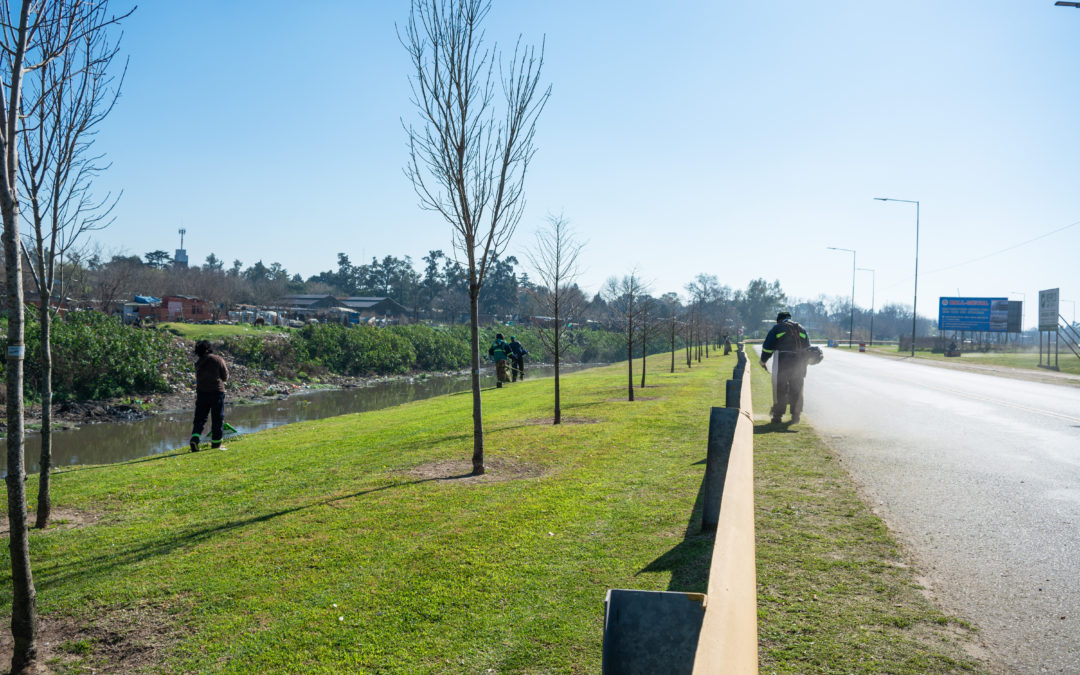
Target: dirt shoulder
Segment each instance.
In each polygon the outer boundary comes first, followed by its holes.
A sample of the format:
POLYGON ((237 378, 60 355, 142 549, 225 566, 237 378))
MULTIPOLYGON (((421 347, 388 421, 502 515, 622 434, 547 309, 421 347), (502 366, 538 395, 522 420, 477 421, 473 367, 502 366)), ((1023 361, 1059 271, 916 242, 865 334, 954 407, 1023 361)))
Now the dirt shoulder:
MULTIPOLYGON (((952 361, 921 358, 917 357, 913 360, 919 364, 942 368, 978 373, 1029 381, 1080 387, 1080 375, 1073 374, 1044 369, 1036 370, 997 365, 974 363, 970 361, 963 361, 961 357, 952 361)), ((867 351, 866 353, 877 357, 912 361, 911 355, 901 354, 892 354, 875 351, 867 351)))

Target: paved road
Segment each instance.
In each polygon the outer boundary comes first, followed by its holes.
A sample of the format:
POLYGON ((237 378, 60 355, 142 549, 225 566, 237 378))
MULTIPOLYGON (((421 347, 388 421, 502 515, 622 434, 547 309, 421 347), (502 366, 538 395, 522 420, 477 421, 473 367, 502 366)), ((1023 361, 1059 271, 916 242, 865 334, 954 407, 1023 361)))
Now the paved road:
POLYGON ((930 577, 932 591, 948 611, 973 621, 981 629, 983 641, 1012 671, 1023 673, 1080 673, 1080 389, 971 373, 828 349, 824 361, 808 370, 805 413, 867 492, 876 509, 914 553, 930 577))

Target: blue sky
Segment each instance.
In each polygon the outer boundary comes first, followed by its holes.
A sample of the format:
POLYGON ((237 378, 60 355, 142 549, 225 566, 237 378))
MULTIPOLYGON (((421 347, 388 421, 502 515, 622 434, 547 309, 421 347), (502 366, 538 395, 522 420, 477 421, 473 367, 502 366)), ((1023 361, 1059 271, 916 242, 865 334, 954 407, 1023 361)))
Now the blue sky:
MULTIPOLYGON (((510 46, 520 32, 528 43, 546 39, 545 80, 552 84, 552 97, 538 124, 537 152, 526 186, 528 207, 510 251, 521 258, 547 213, 563 212, 586 241, 581 284, 590 290, 636 266, 658 293, 679 289, 697 273, 710 273, 738 289, 754 278, 778 279, 791 297, 848 296, 851 288, 851 256, 826 247, 856 248, 858 266, 876 269, 876 304, 912 302, 915 206, 873 201, 876 196, 921 200, 919 313, 933 316, 938 295, 1027 297, 1029 326, 1038 289, 1060 287, 1063 300, 1080 300, 1080 68, 1080 10, 1035 1, 931 2, 531 2, 496 0, 487 25, 488 41, 510 46)), ((401 119, 411 120, 408 58, 394 31, 408 19, 408 2, 203 1, 146 3, 126 22, 123 46, 131 61, 121 101, 98 135, 98 145, 114 162, 100 189, 124 190, 114 225, 95 239, 107 253, 176 249, 180 226, 193 264, 212 253, 227 260, 277 262, 305 277, 335 266, 339 250, 358 262, 389 254, 422 257, 430 249, 450 250, 449 227, 422 209, 402 171, 408 155, 401 119)), ((870 306, 870 274, 857 273, 856 303, 870 306)))

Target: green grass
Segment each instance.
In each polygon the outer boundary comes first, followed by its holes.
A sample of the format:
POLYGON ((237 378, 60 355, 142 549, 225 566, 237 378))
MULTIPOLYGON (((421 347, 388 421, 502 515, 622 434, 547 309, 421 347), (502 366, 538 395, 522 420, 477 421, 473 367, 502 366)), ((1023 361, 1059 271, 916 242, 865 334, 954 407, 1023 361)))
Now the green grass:
MULTIPOLYGON (((55 507, 94 515, 95 523, 30 534, 42 622, 72 625, 157 646, 144 669, 150 672, 590 673, 600 671, 603 596, 608 588, 704 591, 712 539, 700 535, 700 496, 709 407, 720 404, 734 358, 713 358, 690 371, 665 372, 666 354, 650 359, 649 385, 634 403, 625 402, 625 363, 564 377, 564 414, 580 422, 554 427, 530 422, 550 414, 552 380, 534 380, 484 392, 488 479, 460 477, 471 451, 470 395, 455 395, 340 418, 300 423, 235 439, 226 451, 168 454, 120 465, 73 468, 54 476, 55 507), (150 626, 152 635, 129 632, 131 625, 150 626)), ((758 434, 758 557, 763 672, 961 672, 971 667, 953 642, 957 628, 924 600, 884 527, 857 498, 848 477, 807 427, 794 434, 758 434)), ((61 636, 57 671, 108 667, 94 640, 61 636)), ((10 612, 10 577, 0 577, 0 613, 10 612)), ((5 546, 0 569, 8 575, 5 546)))
POLYGON ((292 329, 280 326, 256 326, 249 324, 226 325, 218 324, 194 324, 175 322, 158 323, 159 329, 166 330, 186 339, 195 340, 205 339, 210 340, 218 340, 234 336, 273 333, 285 333, 292 329))
MULTIPOLYGON (((966 363, 982 365, 1002 366, 1021 369, 1042 370, 1039 365, 1039 352, 1021 352, 1009 353, 987 352, 964 352, 961 357, 946 357, 942 354, 925 351, 916 351, 915 358, 934 361, 946 361, 952 363, 966 363)), ((1076 374, 1080 374, 1080 359, 1063 346, 1058 358, 1058 365, 1061 372, 1076 374)), ((896 347, 875 347, 869 349, 874 353, 888 356, 903 357, 910 357, 910 352, 898 352, 896 347)), ((1043 355, 1043 364, 1047 363, 1046 355, 1043 355)))

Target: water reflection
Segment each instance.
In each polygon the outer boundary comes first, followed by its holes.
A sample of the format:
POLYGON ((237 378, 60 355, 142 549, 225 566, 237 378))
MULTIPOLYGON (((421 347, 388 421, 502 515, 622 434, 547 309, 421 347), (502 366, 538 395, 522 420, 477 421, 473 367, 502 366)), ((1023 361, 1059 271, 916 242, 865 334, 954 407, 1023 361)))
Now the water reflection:
MULTIPOLYGON (((227 407, 226 418, 240 433, 249 433, 287 424, 383 408, 421 399, 469 390, 468 375, 439 375, 420 379, 388 381, 354 389, 313 392, 258 404, 227 407)), ((109 464, 160 454, 185 447, 191 430, 191 410, 156 416, 141 421, 92 424, 72 430, 55 432, 53 436, 53 460, 55 468, 85 464, 109 464)), ((39 467, 40 437, 35 434, 27 437, 25 445, 26 473, 36 473, 39 467)), ((553 376, 553 368, 539 366, 529 369, 529 378, 553 376)), ((564 373, 576 371, 589 366, 568 365, 561 367, 564 373)), ((495 386, 494 375, 484 375, 483 387, 495 386)), ((6 457, 0 464, 6 470, 6 457)))

